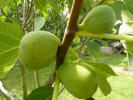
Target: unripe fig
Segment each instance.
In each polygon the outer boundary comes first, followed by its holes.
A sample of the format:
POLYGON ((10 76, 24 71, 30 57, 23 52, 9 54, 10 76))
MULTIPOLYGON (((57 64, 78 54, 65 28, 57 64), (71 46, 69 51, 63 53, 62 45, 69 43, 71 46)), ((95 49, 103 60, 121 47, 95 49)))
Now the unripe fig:
POLYGON ((47 66, 54 60, 57 52, 58 46, 60 45, 60 41, 59 38, 58 38, 51 33, 46 31, 32 31, 34 32, 27 33, 22 39, 20 43, 19 49, 20 55, 20 60, 23 66, 29 69, 34 70, 38 70, 47 66))
POLYGON ((93 95, 96 91, 98 86, 98 82, 97 77, 95 70, 90 67, 91 66, 83 62, 66 62, 62 64, 59 68, 57 74, 62 83, 67 90, 74 96, 81 99, 87 99, 93 96, 93 95))
POLYGON ((116 17, 114 10, 109 6, 107 5, 100 5, 96 7, 91 10, 80 25, 79 26, 79 30, 88 31, 88 32, 97 33, 105 33, 111 31, 114 26, 116 17))

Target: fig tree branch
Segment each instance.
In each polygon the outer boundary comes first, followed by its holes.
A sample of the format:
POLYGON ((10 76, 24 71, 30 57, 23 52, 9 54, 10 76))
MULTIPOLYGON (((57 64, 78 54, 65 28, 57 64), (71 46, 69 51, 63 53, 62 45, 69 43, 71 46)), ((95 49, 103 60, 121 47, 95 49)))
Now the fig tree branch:
POLYGON ((73 4, 72 9, 70 15, 70 17, 68 21, 67 28, 66 28, 62 43, 58 50, 57 57, 56 65, 56 69, 58 69, 61 64, 63 63, 68 49, 72 42, 74 38, 75 32, 79 29, 77 27, 77 23, 81 8, 82 8, 83 0, 73 0, 73 4))
POLYGON ((14 0, 15 5, 17 12, 17 17, 19 20, 20 25, 22 26, 22 24, 19 11, 16 0, 14 0))
MULTIPOLYGON (((82 8, 83 0, 73 0, 73 4, 72 9, 70 15, 69 21, 68 22, 67 27, 64 34, 63 40, 60 47, 58 48, 57 57, 56 64, 56 68, 57 70, 62 63, 63 63, 68 49, 72 42, 74 38, 74 35, 77 30, 77 23, 81 8, 82 8)), ((45 84, 47 86, 51 86, 53 83, 55 79, 56 72, 54 70, 53 74, 51 74, 50 78, 48 80, 45 84)))

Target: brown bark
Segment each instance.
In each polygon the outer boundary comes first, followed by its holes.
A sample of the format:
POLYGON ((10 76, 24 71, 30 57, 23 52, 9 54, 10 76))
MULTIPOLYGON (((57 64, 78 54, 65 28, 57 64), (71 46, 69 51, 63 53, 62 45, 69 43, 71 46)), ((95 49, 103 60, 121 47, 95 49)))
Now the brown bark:
MULTIPOLYGON (((73 4, 69 20, 67 26, 66 30, 65 31, 64 38, 63 38, 61 46, 58 48, 57 56, 56 65, 56 69, 60 68, 59 67, 64 61, 67 51, 69 48, 69 47, 71 44, 74 38, 75 33, 77 30, 77 23, 81 8, 82 8, 83 0, 73 0, 73 4)), ((47 86, 53 85, 51 84, 54 82, 55 78, 55 72, 50 76, 49 80, 44 84, 47 86)))

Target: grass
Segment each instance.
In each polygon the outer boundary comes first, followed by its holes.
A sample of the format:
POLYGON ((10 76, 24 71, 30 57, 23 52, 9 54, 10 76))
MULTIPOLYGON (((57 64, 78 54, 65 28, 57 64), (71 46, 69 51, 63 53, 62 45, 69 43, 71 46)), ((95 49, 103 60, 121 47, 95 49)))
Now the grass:
MULTIPOLYGON (((111 83, 112 88, 112 92, 108 96, 104 96, 100 91, 100 89, 98 89, 98 90, 94 96, 95 99, 98 100, 133 100, 133 77, 119 73, 117 71, 118 76, 116 77, 111 77, 107 80, 111 83)), ((18 100, 22 100, 22 99, 21 76, 20 68, 18 67, 13 67, 6 76, 3 80, 3 84, 5 85, 6 89, 10 91, 17 99, 18 100)), ((43 69, 39 71, 39 77, 41 86, 42 84, 43 86, 45 82, 48 78, 51 72, 52 73, 54 69, 54 64, 51 64, 50 66, 43 69)), ((126 68, 127 64, 126 57, 123 55, 118 55, 118 56, 114 58, 109 62, 107 63, 113 67, 120 66, 125 66, 126 68)), ((34 72, 32 71, 26 70, 27 82, 28 92, 29 94, 32 90, 36 88, 35 83, 34 76, 34 72)), ((69 95, 68 91, 64 90, 59 97, 59 100, 81 100, 74 97, 70 94, 69 95)), ((101 57, 97 57, 98 62, 102 62, 106 60, 107 59, 113 55, 110 54, 106 54, 108 55, 104 55, 101 57)), ((0 95, 0 100, 7 100, 2 96, 0 95)))

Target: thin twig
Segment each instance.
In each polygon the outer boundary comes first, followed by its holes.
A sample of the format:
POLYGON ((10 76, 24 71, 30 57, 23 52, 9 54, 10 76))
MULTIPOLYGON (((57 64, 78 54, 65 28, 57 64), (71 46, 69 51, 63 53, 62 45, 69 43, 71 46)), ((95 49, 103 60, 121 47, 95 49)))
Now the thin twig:
POLYGON ((108 62, 118 55, 125 50, 123 47, 122 49, 112 56, 108 59, 103 62, 103 63, 107 63, 108 62))
POLYGON ((27 25, 28 23, 29 25, 29 23, 33 17, 34 15, 34 13, 32 13, 32 14, 28 20, 27 20, 23 26, 23 30, 27 25))
POLYGON ((23 23, 24 21, 23 25, 24 24, 26 20, 25 21, 26 17, 26 11, 25 6, 26 8, 25 3, 26 5, 26 0, 24 0, 23 7, 23 23))
POLYGON ((0 81, 0 90, 4 95, 7 99, 8 100, 15 100, 15 98, 5 89, 1 80, 0 81))
POLYGON ((2 8, 1 10, 2 14, 6 17, 7 21, 12 22, 9 18, 9 17, 3 10, 2 8))
POLYGON ((79 57, 81 58, 82 57, 81 53, 82 49, 84 46, 87 39, 87 37, 84 37, 82 44, 79 49, 79 57))
POLYGON ((51 32, 58 28, 61 24, 62 26, 62 24, 66 18, 67 17, 67 13, 66 16, 63 18, 62 19, 58 25, 53 29, 52 28, 51 32))
POLYGON ((33 0, 31 0, 30 5, 30 6, 27 10, 26 14, 26 18, 25 20, 26 22, 31 14, 34 4, 33 5, 33 0))
POLYGON ((84 57, 87 51, 87 47, 86 47, 83 54, 82 55, 82 59, 84 57))
POLYGON ((59 91, 58 96, 64 91, 65 87, 64 87, 59 91))
POLYGON ((14 0, 15 5, 16 7, 17 13, 17 17, 19 20, 19 22, 22 28, 22 24, 19 11, 16 0, 14 0))
POLYGON ((98 5, 104 4, 102 3, 106 0, 102 0, 98 5))

